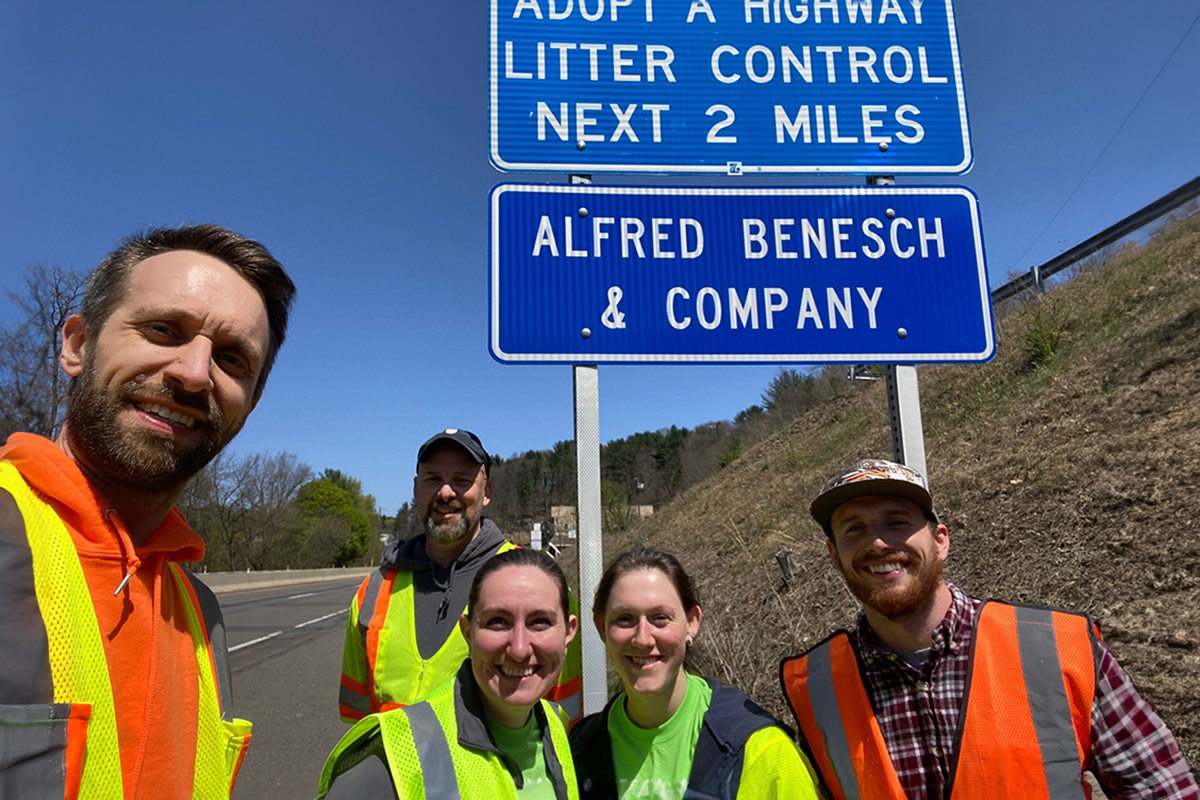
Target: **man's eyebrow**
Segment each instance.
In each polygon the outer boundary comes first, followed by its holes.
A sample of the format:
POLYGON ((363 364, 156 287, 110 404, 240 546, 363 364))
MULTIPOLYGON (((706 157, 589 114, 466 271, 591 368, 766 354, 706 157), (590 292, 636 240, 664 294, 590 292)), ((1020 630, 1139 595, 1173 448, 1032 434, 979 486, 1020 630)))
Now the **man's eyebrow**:
POLYGON ((195 318, 196 315, 178 306, 162 306, 139 303, 132 305, 131 312, 132 316, 137 317, 191 318, 195 318))

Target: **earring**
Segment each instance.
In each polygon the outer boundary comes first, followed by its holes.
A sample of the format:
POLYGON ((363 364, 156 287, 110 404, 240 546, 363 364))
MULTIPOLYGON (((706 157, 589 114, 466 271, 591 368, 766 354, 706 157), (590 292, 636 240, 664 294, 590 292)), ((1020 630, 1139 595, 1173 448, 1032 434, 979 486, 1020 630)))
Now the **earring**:
POLYGON ((695 638, 694 634, 689 633, 686 639, 686 645, 690 647, 693 643, 695 638))

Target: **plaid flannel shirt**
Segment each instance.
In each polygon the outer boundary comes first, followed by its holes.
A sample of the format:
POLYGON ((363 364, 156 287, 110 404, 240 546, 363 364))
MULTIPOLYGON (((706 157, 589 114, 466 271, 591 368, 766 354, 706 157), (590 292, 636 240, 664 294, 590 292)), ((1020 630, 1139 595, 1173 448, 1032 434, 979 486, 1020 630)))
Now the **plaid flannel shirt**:
MULTIPOLYGON (((974 620, 981 603, 951 584, 952 603, 942 623, 933 631, 931 654, 921 670, 914 669, 880 642, 861 613, 852 637, 861 655, 863 678, 900 782, 909 800, 945 800, 955 736, 962 706, 974 620)), ((1104 644, 1100 642, 1098 679, 1092 713, 1092 756, 1085 768, 1093 773, 1109 797, 1173 800, 1198 800, 1197 784, 1171 733, 1148 701, 1144 700, 1104 644)))

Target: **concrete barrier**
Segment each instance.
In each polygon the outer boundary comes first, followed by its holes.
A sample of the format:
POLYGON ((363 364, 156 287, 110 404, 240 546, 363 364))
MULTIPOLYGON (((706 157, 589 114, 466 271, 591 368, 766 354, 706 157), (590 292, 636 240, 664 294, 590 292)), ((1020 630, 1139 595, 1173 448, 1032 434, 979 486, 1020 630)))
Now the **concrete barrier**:
POLYGON ((378 567, 356 567, 352 568, 331 568, 325 569, 236 572, 221 572, 197 573, 197 577, 219 595, 240 591, 308 584, 355 578, 360 579, 374 571, 378 567))

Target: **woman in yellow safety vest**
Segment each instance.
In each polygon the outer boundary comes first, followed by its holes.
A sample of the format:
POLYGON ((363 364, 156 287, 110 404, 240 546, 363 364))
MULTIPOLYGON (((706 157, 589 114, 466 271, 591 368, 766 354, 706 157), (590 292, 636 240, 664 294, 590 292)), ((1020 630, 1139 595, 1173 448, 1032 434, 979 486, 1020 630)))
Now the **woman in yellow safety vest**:
POLYGON ((396 797, 402 800, 454 800, 485 797, 500 800, 579 800, 563 713, 543 697, 557 679, 579 622, 570 612, 566 579, 558 565, 545 554, 524 548, 500 553, 482 565, 474 579, 460 627, 470 652, 455 676, 413 705, 364 717, 342 738, 325 763, 320 780, 321 799, 396 797))
POLYGON ((635 549, 621 555, 609 566, 598 584, 593 607, 594 621, 623 687, 602 712, 584 718, 571 732, 570 739, 582 800, 629 800, 649 797, 664 800, 700 797, 718 800, 815 800, 820 796, 812 768, 781 723, 738 690, 687 672, 684 668, 685 655, 700 629, 702 612, 693 583, 675 556, 654 549, 635 549))

